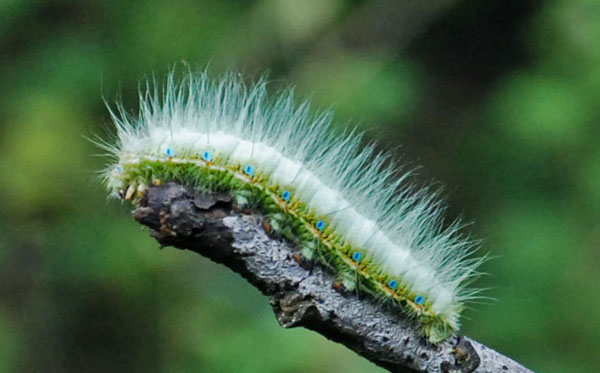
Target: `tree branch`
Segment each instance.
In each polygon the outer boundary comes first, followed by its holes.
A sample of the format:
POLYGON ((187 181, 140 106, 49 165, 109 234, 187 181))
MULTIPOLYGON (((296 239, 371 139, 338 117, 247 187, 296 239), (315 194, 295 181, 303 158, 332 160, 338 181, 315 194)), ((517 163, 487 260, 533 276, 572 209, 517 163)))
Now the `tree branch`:
POLYGON ((239 212, 228 195, 201 194, 174 183, 169 183, 163 186, 150 186, 134 212, 135 220, 151 228, 151 235, 163 246, 172 246, 196 252, 228 267, 241 275, 271 299, 270 303, 281 326, 288 328, 302 326, 315 331, 334 341, 341 343, 376 364, 393 372, 413 371, 446 372, 530 372, 527 368, 467 337, 455 336, 437 345, 428 344, 419 334, 419 327, 414 322, 404 319, 401 313, 385 305, 377 304, 370 296, 344 292, 336 283, 335 277, 321 266, 305 262, 292 245, 285 241, 268 235, 268 225, 261 216, 239 212))

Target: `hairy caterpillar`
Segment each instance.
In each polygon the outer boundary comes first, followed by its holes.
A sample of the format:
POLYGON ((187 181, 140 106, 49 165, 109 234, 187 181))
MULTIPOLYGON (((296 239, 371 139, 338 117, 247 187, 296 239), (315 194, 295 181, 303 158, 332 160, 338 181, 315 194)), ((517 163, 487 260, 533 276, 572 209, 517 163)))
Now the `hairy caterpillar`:
POLYGON ((201 190, 226 192, 232 195, 238 204, 259 210, 267 216, 273 228, 296 243, 305 257, 314 258, 333 270, 346 288, 365 291, 394 304, 402 311, 419 322, 423 333, 432 344, 442 341, 459 328, 459 316, 465 302, 475 297, 477 290, 467 288, 466 284, 475 276, 482 259, 468 258, 474 249, 473 243, 460 235, 458 222, 444 228, 441 222, 439 201, 434 195, 406 184, 407 173, 398 176, 398 167, 389 161, 389 154, 375 152, 373 143, 362 147, 361 136, 354 132, 342 133, 330 130, 330 113, 311 115, 307 101, 296 107, 291 91, 282 93, 273 100, 268 100, 264 80, 247 87, 237 75, 227 75, 219 79, 210 79, 205 72, 198 75, 191 74, 178 83, 172 73, 162 94, 156 85, 148 85, 140 95, 140 112, 136 118, 126 114, 121 105, 111 114, 117 128, 116 145, 105 141, 100 144, 112 157, 103 174, 111 194, 137 203, 147 185, 172 180, 201 190))

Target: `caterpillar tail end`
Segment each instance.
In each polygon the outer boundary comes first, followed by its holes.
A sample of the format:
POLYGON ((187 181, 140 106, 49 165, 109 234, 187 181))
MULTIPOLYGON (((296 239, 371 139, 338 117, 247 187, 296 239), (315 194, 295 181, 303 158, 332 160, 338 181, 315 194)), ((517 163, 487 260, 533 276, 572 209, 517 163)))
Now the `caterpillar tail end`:
POLYGON ((443 320, 438 317, 429 317, 425 320, 421 320, 421 329, 424 335, 429 343, 436 344, 441 342, 451 337, 458 329, 458 328, 451 325, 446 321, 443 320))

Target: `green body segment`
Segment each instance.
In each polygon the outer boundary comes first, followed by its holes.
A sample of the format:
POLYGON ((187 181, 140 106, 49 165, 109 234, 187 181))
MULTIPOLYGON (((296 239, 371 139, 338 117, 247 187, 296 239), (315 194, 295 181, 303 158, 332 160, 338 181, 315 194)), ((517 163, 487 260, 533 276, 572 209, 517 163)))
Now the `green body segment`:
POLYGON ((118 189, 121 195, 125 195, 127 190, 144 190, 137 187, 172 181, 188 186, 200 191, 229 193, 237 204, 261 213, 267 217, 272 229, 296 245, 307 259, 315 259, 335 273, 341 283, 349 290, 356 288, 395 305, 408 317, 416 319, 429 342, 436 343, 448 338, 458 328, 441 315, 435 314, 426 300, 420 304, 415 301, 419 296, 405 286, 400 279, 388 275, 361 249, 345 244, 343 239, 333 228, 328 225, 326 217, 317 216, 307 208, 305 203, 295 198, 291 190, 282 199, 282 194, 286 192, 276 185, 269 184, 264 176, 258 173, 246 174, 242 165, 222 166, 217 163, 195 159, 191 160, 173 159, 167 162, 148 159, 120 165, 118 179, 121 184, 118 189))

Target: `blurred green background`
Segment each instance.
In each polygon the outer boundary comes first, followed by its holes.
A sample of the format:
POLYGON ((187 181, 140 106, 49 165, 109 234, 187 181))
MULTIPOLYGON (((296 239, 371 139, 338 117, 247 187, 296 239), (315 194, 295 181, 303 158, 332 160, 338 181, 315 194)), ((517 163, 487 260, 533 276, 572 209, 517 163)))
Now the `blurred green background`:
POLYGON ((135 110, 138 83, 153 73, 159 77, 182 62, 218 73, 233 69, 255 77, 269 70, 273 89, 294 84, 301 96, 310 94, 316 108, 334 108, 338 124, 355 123, 413 167, 421 164, 417 179, 444 187, 450 218, 461 216, 474 223, 468 230, 484 240, 483 251, 494 257, 483 268, 489 275, 476 282, 494 299, 465 312, 463 332, 540 372, 597 371, 600 361, 600 153, 600 0, 393 1, 325 0, 199 1, 195 0, 83 1, 0 0, 0 144, 2 148, 0 194, 0 372, 46 371, 85 372, 127 371, 284 372, 377 372, 381 369, 317 334, 303 329, 283 330, 277 324, 266 299, 241 278, 195 254, 170 248, 163 250, 131 218, 129 206, 108 200, 94 173, 105 164, 98 151, 84 136, 104 135, 111 122, 101 97, 112 101, 121 95, 127 109, 135 110))

